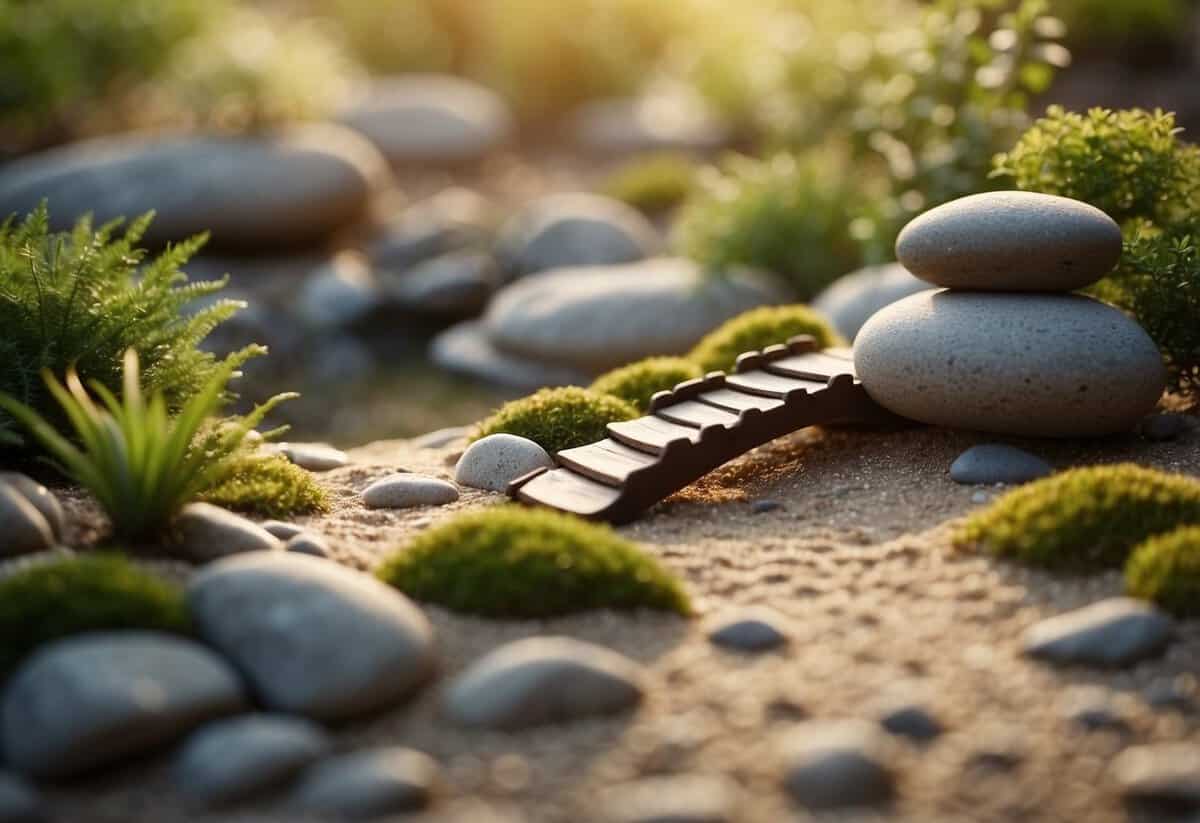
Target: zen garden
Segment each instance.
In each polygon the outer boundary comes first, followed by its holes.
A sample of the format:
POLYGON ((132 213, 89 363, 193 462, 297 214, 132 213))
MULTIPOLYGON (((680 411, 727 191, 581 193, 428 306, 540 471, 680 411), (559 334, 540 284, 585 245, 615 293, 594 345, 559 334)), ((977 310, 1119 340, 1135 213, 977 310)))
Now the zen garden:
POLYGON ((1200 821, 1200 141, 1200 2, 1174 0, 0 0, 0 823, 138 823, 410 820, 416 823, 785 823, 789 821, 1200 821))

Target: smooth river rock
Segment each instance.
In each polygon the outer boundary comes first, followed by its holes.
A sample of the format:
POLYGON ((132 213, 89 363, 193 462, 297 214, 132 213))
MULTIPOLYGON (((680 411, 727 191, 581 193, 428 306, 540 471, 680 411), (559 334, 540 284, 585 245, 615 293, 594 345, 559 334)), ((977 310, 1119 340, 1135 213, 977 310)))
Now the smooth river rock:
POLYGON ((16 472, 0 472, 0 484, 8 485, 29 502, 41 513, 50 527, 55 539, 60 541, 65 537, 66 520, 62 505, 55 495, 44 486, 26 475, 16 472))
POLYGON ((1122 312, 1098 301, 1078 295, 991 294, 929 290, 900 301, 875 314, 860 331, 853 351, 857 372, 870 396, 894 413, 925 423, 1004 434, 1057 437, 1101 436, 1130 430, 1156 405, 1166 382, 1160 353, 1146 333, 1122 312))
POLYGON ((510 482, 539 468, 554 468, 555 462, 539 444, 527 439, 510 434, 500 433, 484 437, 471 444, 465 451, 455 466, 455 481, 465 486, 499 492, 505 491, 510 482))
POLYGON ((53 529, 38 509, 12 485, 0 484, 0 557, 9 557, 41 551, 52 547, 55 542, 53 529))
POLYGON ((1123 249, 1120 227, 1101 210, 1082 202, 1058 196, 1018 191, 1003 191, 971 195, 931 209, 907 224, 896 241, 897 259, 915 275, 937 285, 954 288, 999 291, 1069 291, 1082 288, 1102 278, 1114 268, 1123 249))
POLYGON ((838 333, 849 340, 853 340, 866 321, 878 311, 899 300, 929 288, 929 283, 919 279, 897 262, 866 267, 842 276, 814 298, 810 306, 827 317, 838 333))

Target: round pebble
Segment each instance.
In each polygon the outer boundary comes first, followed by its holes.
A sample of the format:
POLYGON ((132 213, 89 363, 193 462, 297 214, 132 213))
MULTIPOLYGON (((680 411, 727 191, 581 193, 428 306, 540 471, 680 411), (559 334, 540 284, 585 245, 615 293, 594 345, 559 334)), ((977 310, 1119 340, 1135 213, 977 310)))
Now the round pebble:
POLYGON ((13 486, 8 484, 0 484, 0 556, 13 556, 32 553, 50 548, 55 544, 52 528, 45 518, 31 502, 13 486))
POLYGON ((289 539, 285 545, 285 551, 323 558, 330 556, 330 548, 325 539, 318 535, 307 532, 302 532, 289 539))
POLYGON ((1019 484, 1050 475, 1054 468, 1045 460, 1021 449, 1001 444, 981 444, 966 450, 950 466, 950 478, 958 483, 966 485, 991 484, 1019 484))
POLYGON ((61 504, 55 495, 44 486, 26 475, 15 472, 0 472, 0 483, 7 484, 19 493, 41 513, 50 527, 54 538, 61 541, 64 537, 66 524, 65 515, 61 504))
POLYGON ((391 475, 374 482, 363 492, 363 502, 369 508, 402 508, 431 505, 443 505, 454 502, 459 499, 459 492, 453 484, 439 479, 420 475, 404 473, 391 475))
POLYGON ((766 651, 788 643, 788 632, 785 627, 787 620, 770 608, 758 607, 737 610, 717 617, 708 632, 708 639, 715 645, 740 651, 751 652, 766 651))
POLYGON ((427 755, 411 749, 392 747, 357 752, 326 760, 312 767, 304 773, 291 798, 292 807, 302 812, 340 818, 367 819, 420 810, 428 805, 435 791, 439 773, 438 764, 427 755))
POLYGON ((876 726, 859 721, 805 722, 789 735, 784 744, 785 773, 784 784, 788 791, 799 804, 813 810, 822 810, 875 805, 888 801, 894 793, 894 781, 891 763, 891 749, 886 738, 876 726))
POLYGON ((548 453, 536 442, 515 435, 500 433, 481 438, 469 446, 458 461, 455 470, 455 481, 462 485, 491 491, 504 492, 512 481, 540 468, 553 468, 555 463, 548 453))
POLYGON ((1130 598, 1119 597, 1103 600, 1082 608, 1046 619, 1030 627, 1025 638, 1025 654, 1060 664, 1081 664, 1112 667, 1123 667, 1160 653, 1169 642, 1174 629, 1171 618, 1149 603, 1130 598))
POLYGON ((343 467, 351 461, 345 452, 323 443, 286 443, 280 445, 280 451, 293 463, 309 471, 316 472, 323 472, 343 467))

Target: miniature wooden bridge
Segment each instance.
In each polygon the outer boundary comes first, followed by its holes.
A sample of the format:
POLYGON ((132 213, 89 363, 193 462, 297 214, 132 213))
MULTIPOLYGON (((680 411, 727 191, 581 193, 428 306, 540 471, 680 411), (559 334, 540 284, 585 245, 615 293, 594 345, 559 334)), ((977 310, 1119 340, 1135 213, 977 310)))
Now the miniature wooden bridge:
POLYGON ((646 509, 741 454, 781 436, 812 425, 895 424, 900 420, 871 400, 856 377, 849 349, 818 350, 812 337, 800 337, 764 350, 740 355, 733 375, 717 372, 653 396, 648 417, 608 424, 606 440, 557 453, 558 468, 540 469, 511 482, 508 494, 519 501, 619 524, 633 520, 646 509))

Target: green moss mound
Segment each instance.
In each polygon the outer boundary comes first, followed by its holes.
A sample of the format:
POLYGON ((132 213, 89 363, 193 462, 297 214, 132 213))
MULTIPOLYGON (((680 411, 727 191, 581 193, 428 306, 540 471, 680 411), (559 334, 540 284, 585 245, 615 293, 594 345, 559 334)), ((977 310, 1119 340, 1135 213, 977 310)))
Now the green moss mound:
POLYGON ((970 517, 955 538, 956 545, 977 547, 990 552, 1047 567, 1082 571, 1091 569, 1120 567, 1134 546, 1147 538, 1190 524, 1200 524, 1200 481, 1190 477, 1170 474, 1129 464, 1071 470, 1023 486, 1002 496, 987 509, 970 517))
POLYGON ((843 344, 841 338, 821 316, 807 306, 797 305, 762 307, 748 311, 728 321, 702 339, 687 357, 706 371, 731 370, 735 364, 737 356, 747 351, 760 350, 768 346, 786 342, 789 338, 799 335, 812 335, 821 348, 843 344))
POLYGON ((1188 526, 1151 538, 1137 546, 1130 556, 1125 569, 1127 591, 1134 596, 1154 601, 1167 610, 1179 616, 1190 617, 1200 615, 1200 526, 1188 526))
POLYGON ((654 215, 671 210, 684 202, 694 188, 698 167, 695 161, 683 154, 667 153, 658 153, 635 158, 613 171, 601 184, 600 192, 623 202, 647 214, 654 215))
POLYGON ((201 494, 199 499, 231 510, 273 518, 329 511, 328 493, 314 478, 311 473, 279 455, 262 455, 247 453, 232 459, 228 470, 219 482, 201 494))
POLYGON ((552 454, 564 449, 580 446, 605 438, 607 423, 633 419, 639 414, 633 405, 616 397, 576 387, 542 389, 532 395, 506 404, 480 424, 474 439, 498 433, 507 433, 533 440, 552 454))
POLYGON ((614 396, 626 401, 641 411, 646 411, 654 394, 658 392, 673 389, 677 384, 703 376, 703 369, 691 360, 675 357, 656 357, 645 359, 611 371, 598 378, 589 388, 593 391, 614 396))
POLYGON ((119 555, 86 555, 36 564, 0 581, 0 675, 10 672, 24 657, 40 646, 60 638, 90 631, 136 629, 184 633, 189 629, 182 588, 143 570, 119 555))
POLYGON ((459 611, 491 617, 514 618, 539 618, 598 609, 650 609, 689 614, 690 602, 679 581, 657 561, 607 527, 591 524, 564 514, 542 510, 506 507, 465 514, 421 535, 394 556, 379 570, 379 578, 414 598, 459 611))

